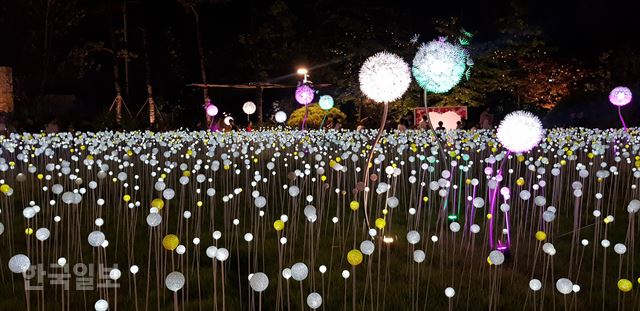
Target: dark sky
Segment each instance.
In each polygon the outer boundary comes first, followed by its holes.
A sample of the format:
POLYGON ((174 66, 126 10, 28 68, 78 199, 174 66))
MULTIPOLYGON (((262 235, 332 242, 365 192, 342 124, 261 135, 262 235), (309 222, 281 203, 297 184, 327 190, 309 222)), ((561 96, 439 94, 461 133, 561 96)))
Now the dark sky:
MULTIPOLYGON (((411 32, 421 34, 421 41, 431 40, 437 35, 433 25, 433 18, 459 17, 464 28, 475 33, 474 44, 489 41, 498 37, 499 18, 513 14, 515 6, 524 10, 527 23, 542 26, 548 45, 557 47, 559 54, 588 63, 597 60, 597 55, 609 50, 637 49, 640 29, 640 1, 585 0, 581 1, 549 0, 530 1, 518 0, 452 1, 368 0, 284 0, 297 20, 296 27, 302 31, 317 32, 328 10, 357 11, 374 9, 373 17, 393 11, 394 19, 377 18, 371 21, 377 25, 402 25, 411 32)), ((187 83, 200 81, 192 16, 175 0, 128 0, 131 27, 130 36, 134 51, 141 54, 139 26, 143 24, 150 28, 154 51, 162 51, 152 53, 155 86, 162 96, 174 100, 197 97, 196 91, 184 87, 187 83), (178 59, 168 59, 166 53, 173 45, 182 47, 178 59), (182 76, 168 73, 171 67, 182 68, 182 76)), ((243 51, 238 43, 239 35, 253 32, 263 23, 274 0, 212 0, 200 7, 200 19, 205 49, 208 56, 208 72, 211 82, 247 82, 258 80, 238 70, 238 65, 252 57, 252 51, 243 51)), ((0 64, 13 66, 18 82, 36 80, 41 71, 42 52, 39 48, 40 39, 33 40, 42 30, 42 17, 41 6, 46 2, 35 0, 0 0, 0 64)), ((90 41, 106 41, 108 46, 111 29, 110 24, 119 23, 119 10, 122 0, 77 0, 78 12, 82 10, 85 14, 78 24, 53 42, 53 49, 60 53, 50 64, 52 71, 68 60, 64 55, 73 48, 90 41)), ((48 92, 63 93, 78 93, 83 98, 101 102, 108 101, 113 97, 112 76, 110 70, 103 70, 99 73, 92 73, 78 81, 68 82, 73 73, 52 80, 48 92)), ((144 102, 144 62, 131 62, 132 88, 140 92, 132 95, 132 102, 144 102)), ((314 65, 314 55, 304 55, 297 59, 291 59, 269 73, 270 78, 285 76, 294 72, 298 64, 314 65)), ((235 102, 249 95, 228 92, 235 102)), ((292 75, 286 82, 295 83, 296 76, 292 75)), ((63 22, 65 17, 54 16, 57 22, 63 22)), ((217 92, 217 96, 224 97, 224 92, 217 92)), ((107 66, 109 62, 96 57, 107 66)), ((293 48, 301 42, 291 42, 293 48)))

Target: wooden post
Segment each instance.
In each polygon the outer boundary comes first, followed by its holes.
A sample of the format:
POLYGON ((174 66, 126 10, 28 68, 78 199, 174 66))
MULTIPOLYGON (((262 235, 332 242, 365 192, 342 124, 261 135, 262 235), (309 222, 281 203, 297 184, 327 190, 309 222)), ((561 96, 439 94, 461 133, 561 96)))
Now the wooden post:
POLYGON ((12 67, 0 67, 0 112, 6 113, 14 111, 13 85, 12 72, 12 67))
POLYGON ((258 120, 258 124, 262 125, 263 121, 263 88, 261 87, 257 87, 257 108, 258 120))

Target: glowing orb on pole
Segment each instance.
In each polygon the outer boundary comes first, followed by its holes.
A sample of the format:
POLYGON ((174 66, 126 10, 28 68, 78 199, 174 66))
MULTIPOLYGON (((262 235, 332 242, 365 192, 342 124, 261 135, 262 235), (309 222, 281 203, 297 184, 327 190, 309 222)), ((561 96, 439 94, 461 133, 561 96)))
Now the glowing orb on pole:
POLYGON ((206 114, 211 117, 216 116, 218 113, 218 109, 215 105, 211 104, 210 104, 204 109, 206 110, 206 114))
POLYGON ((329 95, 324 95, 320 97, 319 102, 319 106, 324 110, 329 110, 334 107, 334 102, 333 98, 329 95))
POLYGON ((541 122, 536 116, 529 112, 523 111, 516 111, 507 115, 501 122, 497 130, 497 137, 501 144, 511 152, 526 152, 532 149, 541 141, 543 134, 543 130, 541 122))
POLYGON ((412 72, 419 86, 429 92, 434 93, 446 93, 459 83, 464 74, 468 76, 470 68, 473 64, 466 49, 459 45, 447 42, 444 38, 437 40, 421 45, 414 58, 412 66, 412 72))
POLYGON ((411 81, 411 76, 408 64, 398 55, 386 52, 380 52, 367 59, 360 69, 359 76, 360 88, 364 95, 376 102, 381 103, 388 103, 399 99, 407 90, 411 81))
POLYGON ((621 86, 615 88, 610 92, 609 96, 609 100, 613 105, 618 106, 624 106, 631 102, 632 98, 632 94, 629 88, 621 86))
POLYGON ((304 84, 300 84, 302 85, 298 86, 295 92, 295 98, 298 103, 302 105, 307 105, 311 103, 313 101, 315 93, 314 89, 309 86, 310 85, 304 84))
POLYGON ((279 123, 284 123, 287 119, 287 114, 283 111, 277 111, 275 115, 275 121, 279 123))
POLYGON ((243 106, 242 108, 244 113, 248 115, 252 115, 256 110, 256 105, 251 101, 247 101, 243 106))

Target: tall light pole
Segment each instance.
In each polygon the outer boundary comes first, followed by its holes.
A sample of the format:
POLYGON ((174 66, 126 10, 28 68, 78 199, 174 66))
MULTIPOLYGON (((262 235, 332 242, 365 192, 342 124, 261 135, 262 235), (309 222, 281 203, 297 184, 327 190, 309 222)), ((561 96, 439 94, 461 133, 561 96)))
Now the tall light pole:
POLYGON ((303 84, 305 84, 310 81, 308 81, 308 70, 305 68, 300 68, 297 70, 297 74, 302 75, 303 75, 303 84))

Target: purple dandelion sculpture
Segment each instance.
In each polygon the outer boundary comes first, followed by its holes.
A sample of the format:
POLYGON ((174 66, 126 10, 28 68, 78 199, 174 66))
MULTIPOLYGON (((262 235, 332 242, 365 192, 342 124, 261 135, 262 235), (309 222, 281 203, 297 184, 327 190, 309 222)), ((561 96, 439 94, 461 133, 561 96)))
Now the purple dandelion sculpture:
POLYGON ((621 86, 615 88, 610 92, 609 96, 609 100, 613 105, 617 106, 618 110, 619 117, 624 127, 625 131, 627 131, 626 123, 625 123, 621 113, 621 107, 626 105, 630 103, 632 99, 632 94, 629 88, 621 86))
POLYGON ((313 100, 315 95, 315 91, 312 87, 307 84, 302 84, 297 87, 295 94, 295 98, 298 103, 305 106, 305 115, 301 127, 304 131, 306 122, 308 115, 308 106, 313 100))

